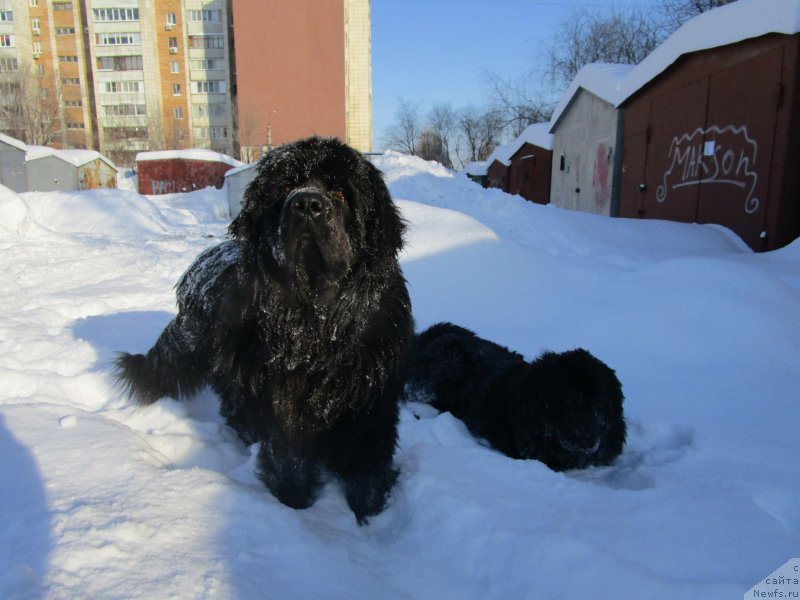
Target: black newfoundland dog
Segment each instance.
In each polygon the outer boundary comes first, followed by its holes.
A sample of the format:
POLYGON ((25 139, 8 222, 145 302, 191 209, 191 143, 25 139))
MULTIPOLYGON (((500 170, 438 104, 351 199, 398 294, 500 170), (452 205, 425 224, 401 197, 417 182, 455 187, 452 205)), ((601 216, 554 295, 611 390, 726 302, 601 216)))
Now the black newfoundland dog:
POLYGON ((383 510, 398 473, 392 464, 397 438, 398 402, 402 391, 404 367, 413 336, 410 300, 397 258, 403 242, 404 226, 379 171, 354 150, 336 140, 315 137, 278 148, 261 158, 254 181, 246 189, 242 211, 229 227, 230 240, 201 253, 177 284, 178 313, 145 355, 120 354, 116 362, 118 379, 139 404, 150 404, 163 397, 190 398, 209 383, 221 398, 221 412, 245 442, 261 442, 258 458, 259 477, 283 504, 300 509, 314 503, 323 470, 339 477, 349 506, 360 524, 383 510))
POLYGON ((622 452, 626 437, 621 386, 613 370, 585 350, 580 349, 558 354, 548 352, 529 363, 519 354, 495 343, 479 338, 470 330, 448 323, 433 326, 416 337, 406 388, 406 398, 426 402, 463 420, 473 435, 483 438, 496 449, 513 458, 536 459, 557 471, 609 464, 622 452))

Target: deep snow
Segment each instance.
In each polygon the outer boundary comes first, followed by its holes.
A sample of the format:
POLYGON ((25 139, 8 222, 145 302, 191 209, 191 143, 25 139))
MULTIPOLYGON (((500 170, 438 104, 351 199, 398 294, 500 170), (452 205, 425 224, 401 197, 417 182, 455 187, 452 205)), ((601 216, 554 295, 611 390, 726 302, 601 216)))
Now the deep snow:
POLYGON ((534 358, 540 351, 585 347, 616 369, 624 387, 630 434, 626 450, 612 467, 555 474, 537 462, 512 460, 481 445, 452 417, 415 404, 403 408, 397 461, 403 472, 387 510, 359 529, 334 482, 311 509, 298 512, 280 505, 253 476, 252 454, 220 421, 211 392, 184 406, 168 399, 147 408, 134 408, 113 386, 108 372, 115 350, 146 351, 174 312, 174 284, 199 251, 222 240, 227 222, 225 192, 209 189, 186 194, 145 197, 129 191, 17 194, 0 189, 0 315, 0 598, 736 598, 800 551, 800 242, 773 253, 754 255, 732 233, 719 227, 605 218, 539 206, 475 184, 432 163, 389 152, 376 160, 411 227, 403 260, 418 327, 449 319, 534 358))

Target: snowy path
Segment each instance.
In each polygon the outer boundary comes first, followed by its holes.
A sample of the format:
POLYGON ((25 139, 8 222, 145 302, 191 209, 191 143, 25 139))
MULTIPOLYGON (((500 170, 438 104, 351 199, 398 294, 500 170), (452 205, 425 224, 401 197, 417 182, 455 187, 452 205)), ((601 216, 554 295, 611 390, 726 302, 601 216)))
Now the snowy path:
POLYGON ((225 227, 223 193, 212 190, 153 198, 122 191, 22 195, 0 192, 0 262, 4 281, 0 303, 0 598, 567 598, 736 598, 800 550, 800 323, 800 244, 766 255, 754 255, 721 228, 605 219, 538 206, 479 187, 434 165, 391 153, 376 159, 412 228, 403 262, 419 327, 449 319, 533 357, 543 350, 585 346, 616 369, 624 386, 630 434, 627 450, 612 467, 558 474, 535 462, 513 461, 480 445, 457 420, 418 404, 403 408, 397 459, 403 473, 389 508, 366 528, 358 528, 333 482, 311 509, 296 512, 276 502, 253 476, 251 453, 220 421, 211 392, 184 406, 167 399, 146 409, 132 407, 111 384, 108 368, 116 350, 141 351, 150 345, 174 311, 173 284, 198 252, 223 238, 225 227))

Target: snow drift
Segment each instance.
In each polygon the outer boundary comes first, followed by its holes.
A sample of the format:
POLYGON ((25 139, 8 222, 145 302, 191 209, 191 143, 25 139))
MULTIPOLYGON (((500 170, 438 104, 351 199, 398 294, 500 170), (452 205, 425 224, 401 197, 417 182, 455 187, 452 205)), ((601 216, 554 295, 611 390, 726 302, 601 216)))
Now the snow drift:
POLYGON ((583 345, 617 370, 624 387, 630 434, 624 454, 611 467, 556 473, 533 461, 515 461, 485 447, 451 416, 414 403, 403 408, 397 462, 403 471, 387 511, 360 529, 332 482, 311 509, 296 512, 279 504, 253 475, 252 449, 241 444, 216 414, 217 401, 210 392, 186 405, 166 399, 149 408, 135 408, 112 386, 109 371, 115 350, 145 351, 174 313, 173 285, 199 252, 223 238, 226 225, 224 192, 208 189, 184 195, 145 197, 126 191, 0 195, 4 278, 0 325, 0 596, 7 598, 231 598, 290 597, 471 598, 502 597, 735 598, 796 554, 800 543, 800 374, 800 243, 770 254, 754 255, 732 233, 719 227, 604 218, 534 205, 494 190, 486 190, 438 166, 391 152, 376 160, 411 227, 403 262, 419 328, 448 319, 533 358, 544 349, 560 351, 583 345), (19 236, 19 224, 35 219, 48 235, 19 236))

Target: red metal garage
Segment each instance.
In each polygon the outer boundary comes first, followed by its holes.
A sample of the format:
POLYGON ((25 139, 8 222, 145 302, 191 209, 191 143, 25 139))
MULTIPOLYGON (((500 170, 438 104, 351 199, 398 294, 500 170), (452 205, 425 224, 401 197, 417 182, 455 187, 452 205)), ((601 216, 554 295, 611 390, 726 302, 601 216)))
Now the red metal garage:
MULTIPOLYGON (((681 54, 661 73, 633 90, 620 105, 624 112, 624 154, 619 216, 720 224, 730 228, 755 250, 767 250, 784 246, 800 236, 800 98, 797 85, 800 51, 800 34, 768 33, 724 45, 681 54)), ((713 25, 713 16, 737 23, 755 3, 745 2, 737 9, 737 3, 706 13, 703 26, 713 25)), ((775 2, 776 11, 783 6, 798 12, 799 2, 775 2)), ((752 16, 754 33, 760 33, 757 15, 752 16)), ((687 37, 680 29, 674 36, 687 37)))
POLYGON ((244 164, 226 155, 205 149, 145 152, 137 154, 136 158, 138 177, 138 189, 140 194, 156 195, 180 192, 187 192, 211 186, 221 188, 224 182, 224 174, 229 170, 244 164))

